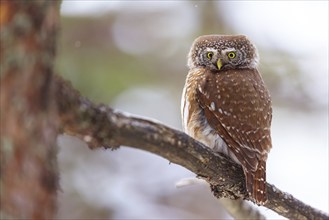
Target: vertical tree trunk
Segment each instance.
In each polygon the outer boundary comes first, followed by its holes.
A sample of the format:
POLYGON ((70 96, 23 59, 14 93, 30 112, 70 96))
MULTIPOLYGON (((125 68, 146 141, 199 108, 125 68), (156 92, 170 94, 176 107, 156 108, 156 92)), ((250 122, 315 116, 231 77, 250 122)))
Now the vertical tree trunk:
POLYGON ((1 0, 0 5, 1 51, 0 55, 1 63, 0 71, 1 75, 0 99, 1 119, 1 167, 0 171, 1 189, 1 218, 48 219, 54 217, 56 209, 56 195, 58 184, 56 155, 57 117, 57 110, 53 98, 52 80, 53 74, 53 67, 59 18, 59 9, 60 1, 41 0, 37 1, 23 1, 1 0))

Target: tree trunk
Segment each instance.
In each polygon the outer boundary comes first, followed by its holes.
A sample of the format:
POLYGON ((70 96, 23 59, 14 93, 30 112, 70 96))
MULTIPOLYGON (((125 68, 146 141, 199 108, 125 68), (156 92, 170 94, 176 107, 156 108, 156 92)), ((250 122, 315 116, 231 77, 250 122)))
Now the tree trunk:
POLYGON ((1 42, 1 86, 0 90, 1 124, 1 212, 1 218, 48 219, 54 217, 56 209, 56 194, 58 186, 58 181, 56 155, 57 154, 56 143, 58 122, 56 104, 53 99, 54 91, 52 84, 54 58, 59 18, 59 9, 60 1, 50 1, 46 0, 40 1, 1 1, 0 10, 1 42))

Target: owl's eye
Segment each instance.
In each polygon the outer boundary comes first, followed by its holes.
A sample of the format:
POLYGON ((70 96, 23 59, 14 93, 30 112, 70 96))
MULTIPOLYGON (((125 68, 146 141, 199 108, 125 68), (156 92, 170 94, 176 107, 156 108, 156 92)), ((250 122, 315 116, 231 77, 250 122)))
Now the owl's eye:
POLYGON ((234 52, 230 52, 227 54, 228 58, 233 59, 236 57, 236 53, 234 52))
POLYGON ((213 56, 213 52, 207 52, 207 57, 210 61, 211 60, 213 56))

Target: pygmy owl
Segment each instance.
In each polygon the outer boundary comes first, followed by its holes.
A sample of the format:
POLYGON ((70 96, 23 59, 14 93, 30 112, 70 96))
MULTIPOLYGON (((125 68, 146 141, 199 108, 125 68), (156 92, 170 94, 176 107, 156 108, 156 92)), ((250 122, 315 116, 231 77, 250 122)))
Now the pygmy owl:
POLYGON ((188 56, 188 64, 189 70, 183 92, 181 107, 183 126, 186 133, 214 150, 225 154, 242 166, 245 176, 247 191, 254 202, 261 206, 267 201, 266 188, 266 162, 268 154, 272 146, 270 131, 272 112, 270 95, 257 68, 258 56, 256 47, 244 35, 206 35, 195 39, 188 56))

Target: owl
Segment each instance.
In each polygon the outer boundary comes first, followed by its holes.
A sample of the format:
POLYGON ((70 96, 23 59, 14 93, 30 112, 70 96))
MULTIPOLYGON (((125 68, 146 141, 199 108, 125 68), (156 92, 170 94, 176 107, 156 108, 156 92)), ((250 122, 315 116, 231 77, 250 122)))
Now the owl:
POLYGON ((258 60, 258 55, 256 47, 245 35, 206 35, 198 38, 194 41, 188 55, 188 66, 189 70, 183 91, 181 106, 181 111, 184 131, 197 140, 216 151, 223 153, 242 166, 245 175, 246 189, 252 201, 259 205, 263 205, 267 201, 266 188, 266 161, 270 150, 272 146, 270 130, 272 117, 271 99, 269 93, 257 68, 258 60))

